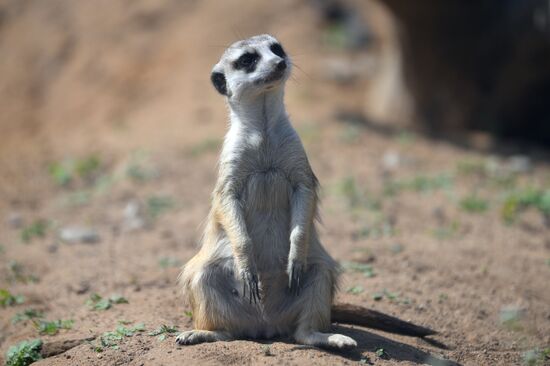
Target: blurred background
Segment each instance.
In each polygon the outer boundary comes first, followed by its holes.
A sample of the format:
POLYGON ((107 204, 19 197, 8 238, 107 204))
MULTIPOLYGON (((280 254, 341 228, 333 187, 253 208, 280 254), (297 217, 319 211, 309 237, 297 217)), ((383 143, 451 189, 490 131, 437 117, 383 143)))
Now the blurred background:
MULTIPOLYGON (((398 337, 358 336, 364 345, 350 360, 376 359, 380 344, 389 352, 388 364, 403 362, 445 364, 447 358, 466 364, 547 363, 550 328, 548 278, 550 270, 550 7, 549 0, 420 0, 283 0, 279 1, 147 0, 0 0, 0 220, 0 287, 14 296, 1 315, 0 349, 37 335, 33 323, 13 325, 10 319, 27 307, 38 308, 51 319, 73 318, 74 326, 51 337, 72 338, 109 331, 121 317, 155 328, 162 321, 185 329, 191 326, 175 283, 178 267, 194 254, 216 176, 216 160, 228 122, 223 99, 210 84, 210 70, 230 43, 256 34, 271 33, 280 40, 295 65, 286 89, 287 108, 322 184, 323 242, 346 269, 340 298, 409 319, 443 331, 439 340, 450 347, 446 350, 398 337), (130 303, 97 316, 82 304, 93 294, 122 293, 130 303), (19 294, 25 298, 24 305, 14 301, 19 294)), ((205 360, 199 351, 166 355, 172 344, 148 342, 146 352, 142 343, 128 339, 124 345, 125 355, 108 348, 101 355, 104 364, 127 363, 140 355, 165 360, 205 360)), ((293 362, 304 362, 314 350, 293 351, 285 344, 272 347, 293 362)), ((66 354, 85 363, 99 358, 85 345, 66 354)), ((237 360, 255 353, 251 345, 241 344, 229 353, 237 360)), ((326 364, 344 362, 340 356, 326 354, 326 364)))

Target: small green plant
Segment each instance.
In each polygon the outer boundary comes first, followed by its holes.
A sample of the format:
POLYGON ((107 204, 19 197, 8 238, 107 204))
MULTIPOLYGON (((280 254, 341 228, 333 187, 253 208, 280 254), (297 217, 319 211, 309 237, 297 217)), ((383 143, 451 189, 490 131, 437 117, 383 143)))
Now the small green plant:
POLYGON ((6 366, 26 366, 31 364, 43 358, 42 357, 40 352, 43 344, 42 340, 38 339, 32 340, 26 340, 21 342, 16 345, 10 347, 7 352, 6 357, 6 366))
POLYGON ((98 156, 92 155, 81 159, 77 159, 75 162, 75 171, 77 175, 84 179, 89 179, 93 177, 101 167, 101 162, 98 156))
POLYGON ((12 306, 24 303, 24 297, 20 295, 12 295, 8 290, 4 289, 0 289, 0 306, 3 307, 12 306))
POLYGON ((151 336, 157 336, 158 341, 164 341, 167 337, 172 335, 178 332, 177 326, 168 326, 163 324, 159 328, 147 334, 151 336))
POLYGON ((94 292, 86 302, 86 304, 90 309, 95 310, 107 310, 111 308, 113 304, 119 304, 128 303, 127 299, 119 295, 113 295, 109 298, 104 298, 98 294, 94 292))
POLYGON ((142 332, 145 331, 145 327, 143 323, 139 323, 132 327, 126 327, 122 325, 118 326, 115 331, 106 332, 102 334, 99 338, 98 344, 95 345, 94 350, 97 352, 102 352, 105 348, 118 349, 121 341, 126 337, 131 337, 138 332, 142 332))
POLYGON ((453 221, 444 225, 438 227, 433 230, 432 233, 434 237, 440 240, 443 240, 455 238, 460 235, 459 234, 460 228, 460 224, 458 221, 454 220, 453 221))
POLYGON ((513 306, 507 306, 500 309, 500 323, 506 328, 510 330, 517 331, 523 329, 521 324, 521 320, 523 316, 522 310, 517 307, 513 306))
POLYGON ((59 186, 64 186, 68 185, 72 178, 72 175, 69 168, 67 163, 54 162, 49 165, 48 170, 50 175, 56 184, 61 185, 59 186))
POLYGON ((25 283, 35 283, 39 281, 38 277, 34 275, 30 274, 26 274, 24 268, 21 264, 16 261, 10 261, 8 264, 8 268, 10 272, 10 277, 9 275, 8 280, 13 281, 25 283))
POLYGON ((546 217, 550 217, 550 189, 546 190, 531 188, 526 188, 521 190, 517 190, 509 193, 504 199, 501 209, 501 214, 505 222, 509 223, 513 223, 517 218, 521 212, 531 207, 536 208, 540 213, 546 217))
POLYGON ((356 286, 354 286, 347 289, 347 292, 354 295, 358 295, 364 292, 364 288, 362 286, 358 285, 356 286))
POLYGON ((343 267, 346 271, 353 272, 357 272, 362 273, 365 277, 370 278, 375 277, 376 275, 373 266, 369 264, 353 262, 345 262, 343 263, 343 267))
POLYGON ((453 184, 453 177, 449 174, 443 173, 432 177, 428 176, 419 175, 407 180, 388 181, 384 188, 384 194, 388 196, 394 196, 403 191, 408 191, 424 193, 430 193, 438 190, 451 188, 453 184))
POLYGON ((97 177, 98 173, 101 168, 101 162, 98 156, 94 155, 92 155, 78 159, 68 159, 61 162, 55 162, 50 164, 48 170, 55 183, 61 186, 66 186, 78 177, 83 180, 89 182, 93 181, 97 177))
POLYGON ((193 313, 190 311, 185 311, 184 314, 186 316, 190 319, 193 319, 193 313))
POLYGON ((43 318, 43 312, 33 309, 28 308, 30 309, 26 309, 22 312, 17 313, 12 319, 12 324, 16 324, 20 322, 26 321, 43 318))
POLYGON ((370 238, 375 239, 392 237, 396 235, 397 231, 391 221, 386 218, 380 216, 374 219, 372 225, 365 225, 359 230, 353 234, 355 239, 365 239, 370 238))
POLYGON ((485 199, 481 198, 476 195, 469 195, 460 200, 460 207, 465 211, 471 213, 481 213, 486 211, 489 207, 489 202, 485 199))
POLYGON ((411 300, 407 298, 402 297, 397 293, 391 292, 386 289, 385 289, 381 292, 375 292, 372 296, 373 300, 378 301, 383 300, 381 299, 386 298, 391 302, 399 304, 407 305, 411 303, 411 300))
POLYGON ((29 243, 32 239, 37 238, 44 238, 49 227, 48 221, 44 220, 36 220, 30 225, 23 228, 20 234, 21 240, 25 243, 29 243))
POLYGON ((157 170, 153 167, 148 158, 148 154, 143 151, 138 151, 133 153, 128 164, 126 168, 126 176, 132 180, 139 183, 145 182, 155 178, 158 176, 157 170))
POLYGON ((522 364, 526 366, 541 366, 546 365, 548 360, 550 360, 550 347, 542 350, 536 349, 531 350, 527 351, 522 354, 522 364))
POLYGON ((172 198, 167 196, 156 196, 156 195, 148 198, 146 202, 147 212, 152 219, 156 219, 163 214, 168 211, 174 208, 175 204, 172 198))
POLYGON ((71 329, 74 323, 74 320, 58 320, 52 321, 40 320, 34 322, 36 328, 41 335, 56 335, 60 329, 71 329))

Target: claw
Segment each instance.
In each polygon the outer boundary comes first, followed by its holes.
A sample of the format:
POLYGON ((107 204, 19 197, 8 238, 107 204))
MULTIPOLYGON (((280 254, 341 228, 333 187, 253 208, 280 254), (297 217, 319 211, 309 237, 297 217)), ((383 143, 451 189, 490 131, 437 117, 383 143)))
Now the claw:
POLYGON ((304 269, 301 263, 297 261, 293 261, 290 266, 288 275, 289 279, 289 287, 290 293, 294 295, 299 296, 300 292, 300 282, 304 269))
POLYGON ((248 296, 249 304, 257 304, 261 299, 260 294, 259 283, 257 275, 248 273, 249 272, 245 272, 241 275, 243 283, 243 296, 246 300, 247 295, 246 293, 248 287, 248 296))

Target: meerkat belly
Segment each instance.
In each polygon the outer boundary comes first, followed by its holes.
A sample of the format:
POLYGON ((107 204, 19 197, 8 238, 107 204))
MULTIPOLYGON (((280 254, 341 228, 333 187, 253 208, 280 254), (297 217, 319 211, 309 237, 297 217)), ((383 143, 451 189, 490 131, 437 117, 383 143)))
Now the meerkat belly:
POLYGON ((253 243, 253 251, 259 268, 265 271, 279 271, 286 266, 289 249, 290 199, 292 189, 290 184, 283 172, 273 169, 264 172, 254 173, 249 176, 243 199, 247 228, 253 243))

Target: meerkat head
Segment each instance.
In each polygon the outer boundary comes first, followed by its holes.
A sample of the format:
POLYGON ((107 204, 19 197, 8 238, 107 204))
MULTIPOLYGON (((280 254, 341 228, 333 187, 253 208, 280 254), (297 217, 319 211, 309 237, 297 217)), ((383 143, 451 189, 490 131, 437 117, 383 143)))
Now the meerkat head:
POLYGON ((213 68, 211 76, 211 81, 218 92, 230 98, 235 97, 239 98, 245 95, 254 96, 282 87, 290 74, 291 62, 280 43, 273 36, 265 34, 256 36, 234 43, 225 51, 220 60, 213 68))

